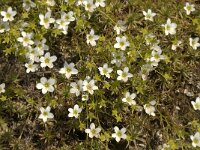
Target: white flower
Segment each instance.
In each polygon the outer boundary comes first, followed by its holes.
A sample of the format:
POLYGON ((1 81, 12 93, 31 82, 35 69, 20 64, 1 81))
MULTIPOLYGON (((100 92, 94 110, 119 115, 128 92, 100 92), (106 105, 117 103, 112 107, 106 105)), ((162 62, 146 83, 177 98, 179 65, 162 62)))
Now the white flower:
POLYGON ((93 123, 90 124, 90 129, 85 129, 85 132, 90 135, 88 136, 91 138, 95 137, 98 138, 99 136, 99 134, 101 130, 101 128, 95 128, 95 124, 93 123))
POLYGON ((68 24, 73 21, 75 21, 75 17, 72 15, 74 15, 73 11, 70 11, 66 14, 65 12, 61 12, 61 19, 64 19, 67 23, 68 21, 68 24))
POLYGON ((194 38, 189 38, 189 43, 191 47, 195 50, 199 47, 200 47, 199 38, 197 36, 196 38, 192 39, 194 38))
POLYGON ((89 98, 88 94, 83 94, 82 97, 82 101, 87 101, 89 98))
POLYGON ((190 138, 192 141, 192 146, 195 147, 200 147, 200 132, 196 132, 194 136, 192 135, 191 134, 190 138))
POLYGON ((136 94, 134 93, 130 94, 130 92, 126 92, 125 97, 121 100, 124 102, 128 103, 130 105, 136 105, 136 101, 134 100, 136 96, 136 94))
POLYGON ((21 34, 22 34, 22 37, 19 37, 17 40, 22 43, 24 47, 31 45, 32 45, 35 43, 31 40, 33 36, 33 33, 27 33, 23 31, 21 34))
POLYGON ((6 31, 9 31, 10 30, 9 23, 7 22, 3 22, 1 19, 0 21, 0 33, 2 33, 6 31))
POLYGON ((56 22, 58 25, 58 27, 56 28, 63 30, 61 31, 65 34, 67 34, 68 30, 68 26, 69 22, 64 19, 61 18, 61 19, 56 20, 56 22))
POLYGON ((82 108, 78 108, 80 107, 76 104, 74 107, 75 108, 69 108, 68 110, 69 112, 68 117, 73 117, 78 118, 78 117, 82 110, 82 108))
POLYGON ((97 8, 98 7, 101 6, 101 7, 105 7, 105 0, 96 0, 95 4, 97 8))
POLYGON ((1 15, 4 17, 3 20, 5 22, 9 21, 13 21, 14 20, 14 16, 18 13, 17 12, 12 10, 12 7, 9 7, 7 10, 7 12, 3 11, 1 11, 1 15))
POLYGON ((117 33, 117 34, 121 34, 119 33, 122 32, 126 31, 126 28, 128 27, 125 26, 126 22, 121 20, 119 20, 115 26, 114 29, 117 33))
POLYGON ((32 8, 36 7, 36 4, 30 0, 23 0, 23 8, 27 11, 29 11, 32 6, 32 8))
POLYGON ((122 51, 116 51, 118 52, 113 52, 112 55, 114 58, 111 62, 112 64, 116 64, 117 68, 118 67, 122 64, 121 63, 126 61, 126 57, 124 56, 124 52, 122 51))
POLYGON ((70 93, 73 93, 77 95, 75 96, 79 96, 81 91, 82 91, 82 85, 83 81, 82 80, 78 80, 77 84, 76 82, 69 83, 71 84, 69 85, 73 88, 70 89, 70 93))
POLYGON ((104 67, 99 67, 98 70, 99 70, 101 75, 104 75, 108 78, 110 78, 110 73, 114 70, 111 68, 109 68, 107 63, 106 63, 102 66, 104 67))
POLYGON ((53 92, 54 90, 54 86, 53 86, 55 83, 56 82, 55 79, 51 78, 47 80, 47 78, 43 77, 40 79, 40 83, 37 83, 36 88, 38 89, 42 89, 42 93, 45 94, 48 92, 53 92))
POLYGON ((36 51, 36 49, 29 46, 27 47, 28 49, 28 53, 27 51, 26 57, 30 59, 31 61, 35 62, 39 62, 40 61, 39 57, 39 53, 37 49, 36 51))
POLYGON ((127 128, 122 128, 120 131, 119 129, 116 125, 114 128, 115 133, 112 134, 112 137, 116 139, 117 143, 118 142, 122 139, 126 139, 126 133, 125 135, 126 129, 127 128))
POLYGON ((129 81, 128 80, 128 78, 130 78, 134 76, 130 73, 129 72, 129 68, 127 67, 125 67, 122 72, 122 70, 117 70, 117 74, 118 74, 117 80, 121 80, 125 82, 129 81))
POLYGON ((173 44, 172 45, 172 50, 176 50, 178 46, 179 47, 181 43, 182 45, 182 41, 178 41, 173 44))
POLYGON ((162 53, 162 51, 152 51, 152 54, 151 52, 152 58, 151 56, 150 61, 158 63, 159 62, 161 61, 159 60, 164 60, 164 56, 160 53, 162 53))
POLYGON ((40 21, 40 25, 43 25, 47 30, 49 28, 50 24, 55 22, 55 19, 53 18, 51 18, 51 11, 48 11, 45 15, 41 14, 39 14, 40 21))
POLYGON ((161 48, 158 44, 159 44, 159 40, 158 39, 156 44, 155 42, 153 45, 151 45, 150 49, 155 51, 161 54, 162 53, 162 49, 161 48))
POLYGON ((67 79, 69 79, 73 73, 74 75, 77 74, 78 74, 78 70, 74 68, 75 64, 73 63, 68 64, 66 61, 64 64, 64 67, 60 69, 59 73, 64 74, 67 79))
POLYGON ((39 115, 39 119, 43 119, 43 122, 46 122, 48 118, 51 119, 55 116, 51 113, 50 112, 51 109, 50 106, 47 106, 46 109, 42 107, 40 108, 41 114, 39 115))
POLYGON ((195 102, 193 101, 191 101, 191 103, 193 106, 194 110, 200 110, 200 97, 197 97, 195 102))
POLYGON ((57 57, 55 56, 50 56, 50 53, 48 52, 43 56, 45 57, 41 57, 40 60, 41 64, 40 65, 42 68, 46 67, 46 66, 50 68, 53 68, 53 61, 54 63, 57 59, 57 57))
POLYGON ((167 23, 163 25, 162 25, 165 29, 165 35, 172 34, 172 35, 176 33, 177 24, 176 23, 172 23, 170 19, 168 17, 167 22, 167 23))
POLYGON ((5 83, 1 83, 3 84, 0 84, 0 93, 5 93, 5 83))
POLYGON ((125 36, 121 36, 123 37, 116 37, 116 41, 118 42, 114 45, 114 48, 118 48, 122 50, 125 50, 127 46, 128 48, 130 45, 131 44, 127 41, 125 36))
POLYGON ((184 7, 185 11, 186 9, 186 14, 189 15, 190 15, 191 12, 195 11, 195 9, 194 4, 192 4, 190 5, 187 1, 186 4, 184 7))
POLYGON ((86 40, 87 44, 91 44, 91 46, 96 46, 96 40, 100 39, 99 38, 99 36, 98 35, 94 35, 94 31, 92 28, 89 35, 88 33, 86 37, 87 38, 87 42, 86 40))
POLYGON ((155 13, 153 13, 151 9, 150 10, 149 8, 147 12, 143 11, 143 15, 145 16, 145 20, 147 20, 154 21, 153 17, 157 14, 155 13))
POLYGON ((155 116, 155 107, 153 106, 157 103, 155 101, 151 101, 149 104, 145 104, 144 106, 145 112, 149 115, 155 116))
POLYGON ((34 71, 38 70, 38 65, 33 63, 35 62, 33 61, 31 61, 27 63, 26 62, 25 66, 27 69, 26 68, 26 73, 32 72, 36 72, 34 71))
POLYGON ((94 3, 93 4, 93 0, 84 0, 83 3, 85 7, 85 10, 91 12, 93 12, 94 11, 96 7, 94 3))
POLYGON ((95 89, 96 91, 98 88, 95 84, 95 80, 91 79, 93 80, 87 81, 89 80, 84 80, 83 83, 83 91, 87 91, 88 92, 92 95, 93 95, 95 89))
POLYGON ((54 6, 55 5, 55 1, 53 0, 47 0, 46 3, 46 4, 50 6, 54 6))
POLYGON ((36 47, 34 48, 39 52, 37 53, 41 56, 42 55, 44 55, 44 51, 47 50, 45 51, 49 50, 49 46, 44 43, 46 43, 46 39, 44 38, 40 41, 36 40, 35 43, 36 47))

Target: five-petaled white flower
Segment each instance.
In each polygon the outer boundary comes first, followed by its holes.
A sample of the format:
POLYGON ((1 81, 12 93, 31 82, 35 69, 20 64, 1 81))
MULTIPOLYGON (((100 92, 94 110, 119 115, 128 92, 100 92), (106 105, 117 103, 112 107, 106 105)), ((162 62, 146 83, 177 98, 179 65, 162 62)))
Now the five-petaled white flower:
POLYGON ((186 14, 189 15, 190 15, 191 12, 195 11, 195 9, 194 4, 192 4, 190 5, 187 1, 186 4, 184 7, 185 11, 186 9, 186 14))
POLYGON ((56 81, 54 80, 56 79, 51 78, 47 80, 47 78, 43 77, 40 79, 40 83, 37 83, 36 88, 38 89, 42 89, 42 93, 45 94, 48 92, 53 92, 54 90, 54 85, 56 81))
POLYGON ((118 20, 117 24, 114 26, 114 30, 118 33, 116 34, 120 34, 120 32, 122 32, 126 31, 126 28, 128 27, 125 26, 126 22, 121 20, 118 20))
POLYGON ((117 70, 117 74, 118 74, 117 80, 121 80, 125 82, 129 81, 128 80, 128 78, 130 78, 134 76, 130 73, 129 72, 129 68, 127 67, 125 67, 122 72, 122 70, 117 70))
POLYGON ((195 50, 196 50, 199 46, 200 48, 199 37, 195 37, 197 38, 189 38, 189 43, 191 47, 195 50))
POLYGON ((118 142, 122 139, 126 139, 126 133, 125 135, 126 129, 126 128, 119 129, 116 125, 114 128, 115 133, 112 134, 112 137, 116 139, 117 143, 118 142))
POLYGON ((35 43, 36 47, 34 48, 39 52, 37 53, 41 56, 42 55, 44 55, 44 51, 47 50, 45 51, 49 50, 49 46, 47 45, 46 44, 46 39, 44 38, 40 41, 36 40, 35 43))
POLYGON ((73 11, 69 11, 68 13, 62 12, 61 13, 61 17, 63 20, 64 18, 66 22, 67 20, 68 24, 73 21, 75 21, 75 17, 72 15, 74 15, 73 11))
POLYGON ((17 40, 22 43, 24 47, 31 45, 32 45, 35 43, 31 40, 33 36, 33 33, 27 33, 23 31, 21 34, 22 34, 22 37, 19 37, 17 40))
POLYGON ((81 80, 76 81, 78 82, 74 82, 70 83, 71 89, 70 88, 70 93, 73 93, 77 95, 75 96, 79 96, 81 91, 82 91, 82 85, 83 81, 81 80))
POLYGON ((38 62, 40 61, 39 56, 38 50, 36 50, 36 49, 31 47, 31 46, 26 47, 28 48, 28 52, 26 54, 27 58, 31 60, 31 61, 38 62))
POLYGON ((0 93, 5 93, 5 83, 1 83, 3 84, 0 84, 0 93))
POLYGON ((154 21, 153 17, 157 14, 155 13, 153 13, 151 9, 150 10, 149 8, 147 12, 143 11, 143 15, 145 16, 145 20, 147 20, 154 21))
POLYGON ((50 106, 47 106, 46 109, 42 107, 40 108, 41 114, 39 115, 39 119, 43 119, 44 124, 47 120, 47 119, 51 119, 55 116, 49 111, 51 110, 50 106))
POLYGON ((75 64, 73 63, 68 64, 66 61, 64 64, 64 67, 60 69, 59 73, 64 74, 67 79, 69 79, 73 73, 74 75, 77 74, 78 74, 78 70, 74 68, 75 64))
POLYGON ((29 62, 25 64, 26 69, 26 73, 32 72, 36 72, 34 71, 38 70, 38 65, 33 63, 35 62, 31 60, 30 62, 29 60, 29 62))
POLYGON ((118 48, 122 50, 125 50, 127 46, 128 48, 130 45, 130 44, 127 40, 125 36, 121 36, 123 37, 116 37, 116 41, 118 42, 114 45, 114 48, 118 48))
POLYGON ((45 15, 41 14, 39 14, 40 21, 40 25, 43 25, 47 30, 49 28, 50 24, 55 22, 55 19, 53 18, 51 18, 51 11, 48 11, 45 15))
POLYGON ((55 56, 50 56, 50 54, 48 51, 45 55, 40 58, 40 62, 41 62, 40 66, 43 68, 47 66, 47 67, 52 68, 53 68, 53 61, 54 63, 57 59, 57 57, 55 56))
POLYGON ((145 111, 148 115, 155 116, 155 109, 154 105, 156 104, 156 101, 152 101, 148 104, 145 104, 144 107, 145 111))
POLYGON ((176 23, 172 23, 171 21, 172 20, 168 18, 167 21, 167 23, 163 25, 162 25, 165 29, 165 35, 167 35, 172 34, 172 35, 176 33, 177 24, 176 23))
POLYGON ((150 59, 150 61, 158 63, 160 60, 164 60, 165 59, 163 55, 162 56, 162 51, 157 51, 153 50, 151 54, 152 56, 150 59))
POLYGON ((192 141, 192 146, 195 147, 200 147, 200 132, 196 132, 195 135, 191 135, 190 138, 192 141))
POLYGON ((73 117, 78 118, 78 117, 82 110, 82 108, 80 108, 77 104, 73 107, 75 108, 69 108, 68 110, 69 112, 68 117, 73 117))
POLYGON ((102 6, 100 7, 105 7, 105 0, 96 0, 95 5, 97 7, 102 6))
POLYGON ((32 8, 36 7, 36 4, 30 0, 23 0, 23 8, 27 11, 29 11, 32 6, 32 8))
POLYGON ((91 44, 91 46, 96 46, 96 40, 100 39, 99 38, 99 36, 94 34, 94 30, 92 28, 89 35, 88 33, 86 37, 87 38, 87 42, 86 40, 87 44, 91 44))
POLYGON ((114 70, 111 68, 109 68, 107 63, 106 63, 102 66, 104 67, 99 67, 98 70, 99 70, 101 75, 104 75, 108 78, 110 78, 110 73, 114 70))
POLYGON ((56 22, 58 25, 58 27, 56 28, 63 30, 61 31, 65 34, 67 34, 68 30, 68 26, 69 22, 64 19, 61 18, 61 19, 56 20, 56 22))
POLYGON ((17 12, 12 10, 12 7, 8 7, 7 12, 3 11, 1 11, 1 15, 4 17, 3 20, 5 22, 9 21, 13 21, 14 20, 14 16, 18 13, 17 12))
POLYGON ((113 60, 112 59, 111 64, 116 64, 117 68, 118 67, 122 64, 121 63, 126 61, 126 57, 124 56, 124 52, 122 51, 115 51, 117 52, 112 52, 113 60))
POLYGON ((196 101, 191 101, 191 103, 193 106, 194 110, 200 110, 200 97, 198 97, 197 96, 196 101))
POLYGON ((94 0, 84 0, 83 3, 85 7, 86 12, 87 11, 92 12, 95 10, 96 6, 93 1, 94 0))
POLYGON ((91 79, 93 80, 87 81, 89 80, 84 80, 83 83, 83 91, 86 91, 89 92, 92 96, 94 92, 94 90, 98 90, 98 88, 95 84, 95 80, 91 79))
POLYGON ((98 127, 96 128, 95 129, 95 125, 96 124, 92 123, 91 122, 90 127, 89 129, 85 129, 85 132, 90 135, 88 136, 91 138, 95 137, 98 138, 99 136, 99 134, 101 130, 102 129, 98 127))
POLYGON ((172 44, 172 50, 174 50, 174 52, 177 48, 178 47, 182 44, 182 41, 176 41, 176 42, 172 44))
POLYGON ((130 94, 130 92, 126 92, 125 97, 121 100, 124 102, 128 103, 130 105, 136 105, 136 101, 134 100, 136 96, 136 94, 134 93, 130 94))

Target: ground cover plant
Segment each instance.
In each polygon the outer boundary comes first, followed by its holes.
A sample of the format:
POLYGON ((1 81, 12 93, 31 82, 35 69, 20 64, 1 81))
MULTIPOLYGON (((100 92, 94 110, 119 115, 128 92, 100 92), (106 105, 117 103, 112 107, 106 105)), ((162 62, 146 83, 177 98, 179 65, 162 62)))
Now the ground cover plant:
POLYGON ((200 43, 199 39, 200 29, 200 1, 195 0, 62 0, 0 0, 0 9, 0 149, 5 150, 11 149, 22 150, 93 150, 97 149, 126 150, 187 150, 200 149, 200 43))

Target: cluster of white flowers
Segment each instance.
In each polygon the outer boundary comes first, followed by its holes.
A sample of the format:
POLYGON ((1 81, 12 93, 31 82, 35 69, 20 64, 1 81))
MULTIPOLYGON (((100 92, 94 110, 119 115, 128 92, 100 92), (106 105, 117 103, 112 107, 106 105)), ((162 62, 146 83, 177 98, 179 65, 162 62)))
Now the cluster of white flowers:
MULTIPOLYGON (((53 68, 57 58, 56 56, 50 54, 48 45, 47 46, 47 41, 44 37, 41 39, 34 39, 34 32, 26 32, 28 31, 23 29, 27 26, 26 23, 19 29, 21 32, 21 36, 16 39, 27 51, 26 56, 28 60, 25 64, 26 69, 26 73, 34 72, 38 70, 40 65, 41 68, 53 68)), ((116 43, 112 46, 116 49, 112 54, 111 64, 114 64, 118 67, 123 66, 123 68, 117 70, 117 80, 125 82, 128 82, 129 78, 133 78, 133 74, 128 71, 132 69, 125 64, 126 60, 126 51, 131 47, 129 36, 121 34, 127 30, 126 22, 122 20, 118 20, 114 27, 117 37, 115 37, 116 43)), ((60 18, 57 19, 53 17, 51 7, 55 6, 56 2, 55 0, 46 0, 47 10, 45 14, 39 13, 39 24, 47 31, 53 24, 55 29, 60 30, 63 34, 67 34, 70 23, 76 20, 75 16, 73 11, 66 12, 62 11, 60 13, 60 18)), ((159 45, 160 41, 151 33, 145 36, 146 45, 150 48, 151 56, 146 59, 146 64, 142 65, 140 74, 143 80, 146 80, 149 72, 153 70, 158 66, 159 62, 165 59, 162 49, 159 45)), ((84 80, 79 79, 70 83, 70 93, 78 96, 82 95, 82 101, 87 101, 90 95, 93 95, 95 91, 100 88, 96 85, 97 81, 87 76, 84 80)), ((0 33, 2 33, 10 30, 10 25, 14 20, 17 13, 12 7, 8 7, 6 11, 1 11, 0 13, 3 18, 0 21, 0 33)), ((105 0, 77 0, 77 6, 83 6, 85 10, 91 13, 95 11, 98 7, 105 7, 105 0)), ((41 90, 43 94, 50 92, 54 92, 56 81, 54 78, 41 77, 40 82, 36 84, 36 88, 41 90)), ((77 75, 79 71, 75 68, 76 64, 64 62, 64 66, 59 71, 59 73, 64 75, 69 80, 73 75, 77 75)), ((166 36, 172 36, 176 34, 177 24, 169 18, 167 18, 166 23, 161 25, 166 36)), ((93 47, 97 45, 97 41, 100 37, 97 35, 92 27, 90 31, 86 36, 86 43, 93 47)), ((45 122, 55 116, 50 111, 52 107, 48 106, 46 108, 40 107, 41 114, 39 115, 39 119, 41 119, 45 122)), ((109 67, 109 63, 104 63, 103 66, 98 67, 100 74, 108 79, 112 77, 113 68, 109 67)), ((119 129, 116 125, 114 128, 115 133, 111 135, 118 142, 122 139, 127 139, 126 128, 119 129)), ((98 138, 101 131, 100 127, 96 128, 94 123, 90 123, 90 128, 85 129, 85 132, 89 135, 90 139, 94 137, 98 138)), ((135 93, 125 92, 122 102, 132 105, 136 105, 136 100, 135 102, 136 94, 135 93)), ((83 108, 76 104, 73 107, 68 109, 69 112, 68 117, 78 118, 83 109, 83 108)), ((143 106, 145 111, 148 115, 155 116, 155 110, 156 101, 151 101, 143 106)), ((153 22, 156 15, 150 8, 146 11, 142 11, 145 20, 153 22)), ((22 5, 25 11, 30 11, 30 9, 37 7, 33 0, 24 0, 22 5)), ((189 137, 191 138, 193 147, 200 147, 200 133, 196 132, 194 136, 192 135, 189 137)), ((189 40, 189 44, 195 51, 200 46, 199 37, 191 38, 189 40)), ((184 9, 186 11, 186 15, 190 15, 195 9, 194 5, 186 2, 184 9)), ((190 102, 195 110, 200 110, 200 98, 197 96, 196 101, 190 102)), ((175 51, 177 47, 181 47, 182 41, 177 40, 172 43, 171 49, 175 51)), ((0 93, 5 93, 5 82, 0 85, 0 93)))
POLYGON ((151 32, 150 34, 146 35, 145 40, 146 40, 146 44, 149 45, 150 45, 150 49, 152 50, 151 53, 151 57, 146 59, 147 63, 148 64, 146 64, 141 67, 141 71, 142 79, 145 80, 146 80, 147 77, 150 71, 154 69, 154 67, 157 67, 159 62, 162 60, 166 59, 165 58, 162 54, 162 50, 160 46, 158 45, 160 42, 160 41, 156 39, 155 34, 154 36, 151 32))
POLYGON ((68 25, 69 27, 70 22, 75 21, 75 17, 73 15, 75 14, 71 11, 67 12, 69 13, 61 12, 61 18, 57 20, 56 19, 56 23, 55 27, 62 31, 62 33, 67 34, 68 30, 68 25))
POLYGON ((92 0, 78 0, 77 3, 78 7, 80 4, 80 6, 84 6, 85 10, 89 12, 94 12, 95 9, 99 7, 105 7, 105 0, 95 0, 95 2, 92 0))
MULTIPOLYGON (((116 132, 111 135, 113 139, 114 137, 118 143, 121 139, 126 139, 127 137, 126 132, 126 128, 124 128, 118 129, 120 128, 116 126, 115 125, 114 130, 116 132)), ((85 129, 85 133, 86 131, 87 135, 88 133, 90 138, 95 138, 93 137, 99 138, 100 132, 101 132, 101 128, 99 127, 95 128, 95 124, 93 123, 91 123, 90 126, 90 128, 85 129)))

